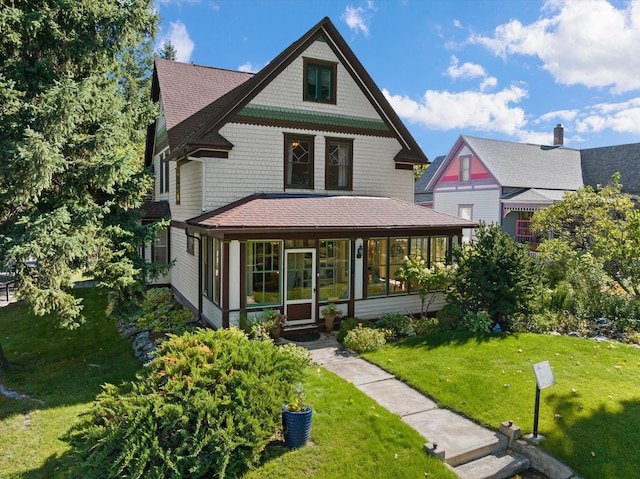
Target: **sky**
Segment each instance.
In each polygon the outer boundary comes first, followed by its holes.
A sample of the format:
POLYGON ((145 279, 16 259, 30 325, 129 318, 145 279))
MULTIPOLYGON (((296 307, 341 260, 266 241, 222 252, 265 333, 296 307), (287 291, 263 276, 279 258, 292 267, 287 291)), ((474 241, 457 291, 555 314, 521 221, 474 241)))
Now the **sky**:
POLYGON ((640 142, 640 0, 321 0, 154 0, 161 22, 156 41, 156 50, 168 39, 177 49, 178 61, 256 73, 323 18, 329 17, 431 161, 449 152, 461 135, 547 145, 553 144, 553 129, 558 123, 564 126, 564 146, 580 149, 640 142))

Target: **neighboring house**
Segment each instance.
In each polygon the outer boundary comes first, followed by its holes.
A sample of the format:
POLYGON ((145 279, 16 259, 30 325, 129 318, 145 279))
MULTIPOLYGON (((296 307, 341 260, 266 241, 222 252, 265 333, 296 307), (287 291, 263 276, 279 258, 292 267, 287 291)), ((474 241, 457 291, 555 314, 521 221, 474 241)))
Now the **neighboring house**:
POLYGON ((394 275, 406 255, 421 254, 427 262, 447 260, 453 245, 461 240, 462 228, 474 225, 470 222, 415 205, 412 201, 413 166, 429 161, 329 19, 325 18, 255 75, 157 59, 154 68, 152 94, 162 114, 147 134, 147 161, 156 171, 154 202, 169 206, 172 227, 156 241, 156 249, 166 244, 167 260, 175 262, 168 276, 159 281, 169 284, 180 300, 215 328, 237 325, 242 314, 251 315, 263 309, 276 309, 287 315, 290 328, 314 328, 322 323, 318 313, 328 302, 335 302, 348 316, 370 319, 389 312, 420 312, 420 297, 394 275))
MULTIPOLYGON (((561 200, 566 192, 574 191, 583 186, 590 185, 595 187, 609 183, 615 172, 620 172, 624 192, 637 196, 640 191, 640 144, 625 145, 581 150, 563 147, 563 129, 559 124, 554 131, 554 146, 537 145, 461 136, 436 170, 432 164, 425 172, 427 180, 420 179, 416 182, 414 196, 416 202, 440 212, 456 215, 474 221, 499 224, 511 236, 535 249, 538 241, 530 232, 530 220, 535 211, 561 200)), ((470 240, 472 230, 464 230, 465 240, 470 240)))

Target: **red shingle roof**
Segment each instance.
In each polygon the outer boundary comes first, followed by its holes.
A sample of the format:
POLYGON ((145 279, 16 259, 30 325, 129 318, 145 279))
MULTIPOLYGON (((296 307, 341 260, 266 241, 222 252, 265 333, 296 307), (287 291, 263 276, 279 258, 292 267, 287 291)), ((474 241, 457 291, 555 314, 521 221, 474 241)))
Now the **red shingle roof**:
POLYGON ((190 225, 211 229, 302 229, 345 229, 358 228, 381 229, 397 228, 401 229, 450 228, 467 228, 475 226, 475 223, 393 198, 352 196, 325 196, 267 195, 253 195, 236 203, 189 220, 190 225))
POLYGON ((252 77, 255 74, 243 72, 183 63, 160 59, 155 59, 155 71, 162 100, 167 131, 171 130, 182 122, 252 77))

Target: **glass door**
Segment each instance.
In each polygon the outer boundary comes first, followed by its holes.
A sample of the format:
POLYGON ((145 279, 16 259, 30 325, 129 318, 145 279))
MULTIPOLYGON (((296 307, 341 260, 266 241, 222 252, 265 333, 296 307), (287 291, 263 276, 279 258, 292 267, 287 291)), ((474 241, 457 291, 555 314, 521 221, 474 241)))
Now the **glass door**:
POLYGON ((295 326, 315 323, 316 278, 316 274, 315 249, 297 249, 286 251, 285 259, 285 312, 288 324, 295 326))

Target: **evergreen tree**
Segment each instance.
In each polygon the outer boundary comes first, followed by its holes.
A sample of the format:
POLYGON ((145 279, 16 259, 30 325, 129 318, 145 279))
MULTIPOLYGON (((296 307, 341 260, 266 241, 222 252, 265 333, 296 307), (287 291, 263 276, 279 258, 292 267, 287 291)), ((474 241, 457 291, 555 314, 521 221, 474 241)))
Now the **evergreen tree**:
POLYGON ((174 61, 176 61, 177 57, 177 52, 173 44, 169 41, 165 41, 162 46, 157 52, 158 59, 159 58, 174 61))
POLYGON ((462 312, 485 313, 489 315, 495 324, 499 324, 502 330, 508 330, 510 326, 510 317, 517 313, 526 313, 530 311, 535 297, 541 287, 539 266, 531 256, 527 247, 517 243, 497 225, 480 222, 475 230, 476 240, 472 243, 459 246, 454 249, 453 255, 457 268, 447 292, 447 300, 462 312))
POLYGON ((82 321, 82 304, 70 293, 72 269, 100 258, 102 268, 96 272, 99 279, 120 274, 119 284, 130 288, 142 274, 135 242, 149 236, 149 232, 135 229, 134 211, 150 187, 150 176, 144 173, 142 156, 144 132, 154 117, 154 109, 149 99, 149 59, 157 21, 150 0, 117 1, 68 0, 10 1, 0 0, 0 150, 3 156, 0 166, 0 259, 12 265, 19 282, 18 296, 26 300, 37 315, 56 314, 62 326, 75 327, 82 321), (36 268, 26 267, 26 260, 35 260, 36 268))

